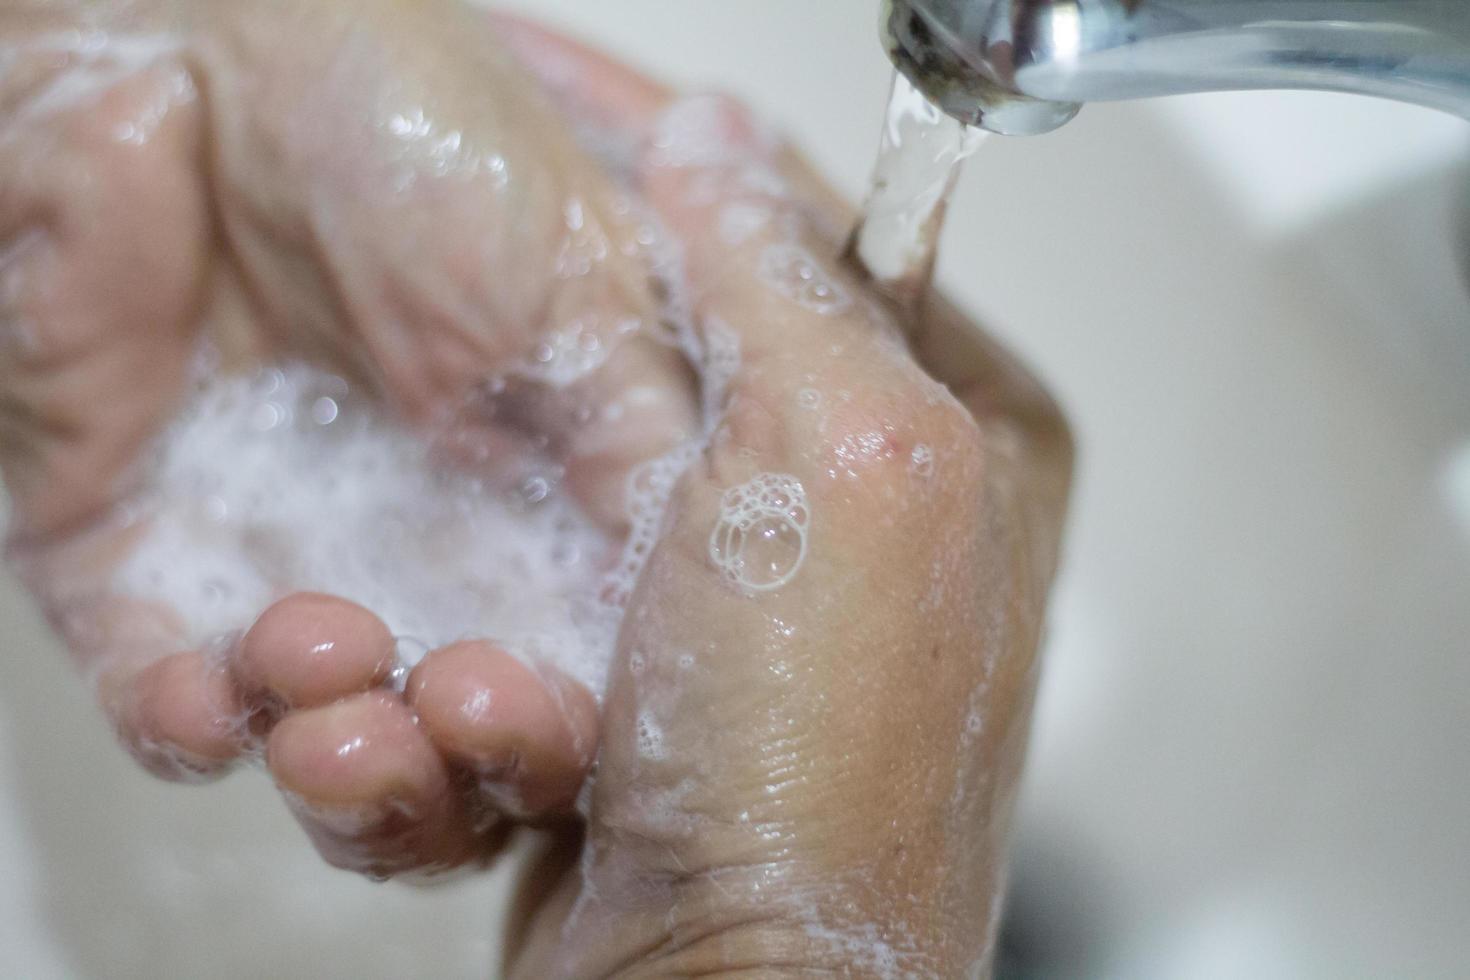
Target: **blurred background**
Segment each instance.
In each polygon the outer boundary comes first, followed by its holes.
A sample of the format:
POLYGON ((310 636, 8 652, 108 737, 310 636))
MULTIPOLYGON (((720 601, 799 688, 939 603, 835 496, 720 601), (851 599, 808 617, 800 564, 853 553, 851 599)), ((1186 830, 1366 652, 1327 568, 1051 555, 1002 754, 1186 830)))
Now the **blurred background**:
MULTIPOLYGON (((1056 598, 1030 771, 1019 818, 1006 956, 1009 976, 1167 978, 1463 977, 1470 961, 1470 463, 1470 124, 1410 107, 1317 94, 1240 94, 1087 108, 1074 124, 1035 140, 990 140, 967 169, 941 256, 940 281, 1039 369, 1070 410, 1084 454, 1064 577, 1056 598)), ((8 577, 0 585, 0 628, 8 670, 0 692, 0 973, 14 978, 481 977, 493 974, 502 873, 426 891, 367 883, 323 867, 258 772, 200 790, 150 782, 121 754, 29 602, 8 577)), ((871 168, 890 70, 877 45, 875 2, 526 0, 517 4, 684 86, 734 91, 775 120, 854 196, 871 168)))

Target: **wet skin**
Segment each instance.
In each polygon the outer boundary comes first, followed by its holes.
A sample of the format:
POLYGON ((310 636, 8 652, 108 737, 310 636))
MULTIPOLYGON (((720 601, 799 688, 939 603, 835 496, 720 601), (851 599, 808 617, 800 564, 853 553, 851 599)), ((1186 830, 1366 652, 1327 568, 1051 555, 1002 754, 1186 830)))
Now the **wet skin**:
POLYGON ((12 6, 0 15, 0 35, 17 55, 0 81, 0 340, 0 461, 13 501, 11 553, 90 674, 126 745, 153 771, 172 777, 214 776, 257 749, 324 857, 368 874, 420 877, 491 861, 516 825, 542 826, 544 854, 529 870, 511 923, 509 974, 524 977, 834 972, 955 976, 984 966, 1035 676, 1035 651, 1070 478, 1070 438, 1053 404, 1025 371, 940 300, 896 310, 836 258, 851 215, 796 158, 726 101, 677 102, 657 85, 559 37, 446 3, 322 3, 12 6), (576 144, 567 117, 587 114, 628 135, 635 188, 682 244, 696 330, 737 338, 740 365, 713 407, 713 435, 681 478, 625 620, 605 697, 509 654, 490 636, 433 650, 397 688, 392 635, 373 612, 331 595, 284 595, 224 655, 191 642, 178 611, 112 593, 111 572, 147 529, 113 515, 139 482, 138 457, 180 405, 194 353, 206 342, 229 371, 283 358, 307 360, 350 378, 437 445, 474 448, 455 465, 507 466, 528 438, 555 447, 577 500, 614 535, 626 530, 622 492, 629 470, 694 436, 705 423, 700 375, 677 349, 642 331, 606 335, 607 362, 568 386, 521 385, 518 411, 466 412, 482 383, 533 351, 549 327, 581 311, 658 320, 662 288, 637 254, 615 182, 576 144), (754 591, 722 574, 709 549, 725 493, 765 473, 798 480, 810 511, 806 555, 777 589, 754 591), (771 281, 770 255, 797 246, 848 304, 811 304, 771 281), (556 276, 570 197, 610 247, 586 276, 556 276), (99 51, 55 41, 84 21, 108 34, 99 51), (766 216, 731 235, 731 206, 766 216), (145 58, 119 40, 163 36, 145 58))

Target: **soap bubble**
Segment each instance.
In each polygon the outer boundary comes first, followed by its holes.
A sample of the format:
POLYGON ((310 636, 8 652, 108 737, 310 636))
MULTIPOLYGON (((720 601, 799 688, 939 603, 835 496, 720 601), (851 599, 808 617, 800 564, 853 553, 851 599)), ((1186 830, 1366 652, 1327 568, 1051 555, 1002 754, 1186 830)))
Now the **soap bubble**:
POLYGON ((766 247, 760 258, 759 275, 773 289, 805 308, 822 315, 837 314, 851 306, 851 299, 845 290, 830 278, 819 262, 805 249, 793 243, 776 243, 766 247))
POLYGON ((806 556, 810 514, 805 490, 799 480, 790 475, 765 473, 724 493, 721 502, 721 513, 709 540, 709 553, 712 561, 728 580, 747 590, 760 592, 778 589, 792 580, 806 556))

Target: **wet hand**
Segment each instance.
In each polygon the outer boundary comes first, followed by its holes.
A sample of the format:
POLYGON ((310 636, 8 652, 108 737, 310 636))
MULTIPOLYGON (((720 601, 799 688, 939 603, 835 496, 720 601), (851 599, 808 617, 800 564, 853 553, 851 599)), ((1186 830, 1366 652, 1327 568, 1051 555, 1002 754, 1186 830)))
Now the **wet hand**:
MULTIPOLYGON (((338 399, 407 433, 430 468, 394 506, 412 511, 414 487, 433 488, 441 471, 496 487, 516 484, 535 455, 613 549, 627 527, 621 492, 630 467, 683 441, 696 425, 695 387, 685 362, 662 335, 663 306, 640 225, 606 171, 579 147, 567 119, 504 50, 502 26, 457 3, 13 4, 0 14, 0 242, 0 462, 11 497, 10 554, 91 677, 124 742, 149 769, 170 778, 210 778, 257 751, 329 860, 377 875, 440 870, 493 856, 514 819, 550 819, 569 810, 596 745, 594 696, 560 670, 504 649, 499 636, 449 633, 407 679, 383 610, 321 593, 310 569, 349 561, 340 549, 388 538, 379 511, 319 508, 267 535, 250 526, 216 549, 220 563, 260 584, 237 618, 207 612, 208 575, 166 548, 141 579, 130 571, 159 540, 186 537, 213 521, 192 487, 169 483, 157 443, 200 390, 229 377, 257 392, 281 363, 308 365, 338 399)), ((193 452, 195 470, 227 484, 260 462, 231 442, 193 452)), ((265 496, 304 497, 334 479, 324 458, 308 459, 304 484, 262 482, 265 496)), ((422 572, 460 532, 447 518, 424 547, 422 572)))
POLYGON ((708 436, 674 485, 659 537, 627 610, 604 706, 601 745, 587 824, 572 840, 553 840, 531 877, 511 932, 513 976, 698 975, 726 973, 975 976, 985 972, 997 924, 1008 823, 1024 751, 1044 604, 1054 570, 1071 466, 1071 439, 1055 405, 1024 368, 937 297, 917 308, 893 306, 839 256, 852 213, 737 106, 715 98, 675 100, 569 46, 561 60, 603 65, 605 112, 649 136, 640 185, 683 245, 708 436))
MULTIPOLYGON (((496 191, 494 169, 443 177, 444 134, 393 100, 384 138, 429 139, 428 174, 365 166, 383 158, 324 120, 368 117, 400 62, 374 62, 386 46, 328 17, 300 30, 302 51, 278 61, 247 16, 183 62, 196 90, 178 106, 180 181, 200 188, 193 243, 159 251, 155 266, 194 285, 196 299, 125 320, 104 302, 124 276, 68 291, 101 325, 84 351, 115 349, 103 396, 166 393, 151 408, 92 423, 15 429, 5 471, 16 498, 20 548, 43 595, 62 584, 85 601, 52 605, 78 651, 102 664, 104 697, 140 756, 211 773, 263 736, 271 770, 330 859, 379 874, 473 863, 495 852, 512 817, 541 821, 566 812, 601 741, 586 821, 554 835, 515 912, 513 966, 520 976, 600 976, 624 966, 674 971, 789 967, 957 975, 985 959, 1008 814, 1022 753, 1043 603, 1053 568, 1071 458, 1066 430, 1050 400, 1016 364, 943 304, 897 311, 837 259, 850 216, 801 165, 725 102, 681 100, 584 50, 518 25, 498 27, 564 105, 627 134, 629 180, 683 243, 689 315, 680 349, 634 329, 574 383, 523 386, 518 411, 465 414, 486 379, 540 350, 550 329, 591 310, 599 323, 655 318, 668 307, 643 262, 609 262, 571 283, 548 275, 561 244, 537 251, 539 220, 564 244, 566 194, 596 202, 607 177, 563 141, 548 152, 540 127, 561 131, 555 112, 495 144, 499 156, 567 161, 532 174, 568 176, 552 190, 496 191), (375 612, 335 597, 292 595, 265 613, 222 664, 188 648, 170 613, 108 596, 108 559, 127 554, 134 531, 70 534, 124 493, 130 463, 174 411, 201 331, 228 365, 315 357, 449 447, 494 447, 462 457, 497 465, 527 436, 549 435, 577 500, 611 537, 629 534, 650 553, 619 636, 601 721, 586 689, 510 655, 491 636, 431 651, 399 692, 384 683, 393 666, 392 637, 375 612), (668 500, 656 522, 629 521, 620 488, 631 472, 635 492, 668 500), (490 282, 480 262, 484 237, 518 274, 490 282), (44 499, 70 485, 105 489, 94 504, 44 499), (620 402, 635 414, 568 411, 567 390, 578 405, 620 402), (208 268, 183 277, 202 241, 208 268), (331 138, 281 120, 315 119, 331 138), (315 113, 283 108, 316 93, 315 113)), ((410 93, 481 89, 492 39, 453 20, 387 34, 423 38, 448 67, 407 70, 410 93)), ((55 404, 96 403, 55 382, 15 389, 16 419, 44 418, 55 404)), ((158 233, 137 215, 133 233, 84 253, 119 262, 158 233)), ((124 163, 109 161, 87 185, 106 187, 124 163)), ((620 241, 617 207, 607 205, 608 241, 620 241)), ((70 323, 41 303, 37 325, 70 323)), ((55 264, 81 272, 111 267, 100 261, 55 264)), ((105 159, 83 140, 77 160, 105 159)))

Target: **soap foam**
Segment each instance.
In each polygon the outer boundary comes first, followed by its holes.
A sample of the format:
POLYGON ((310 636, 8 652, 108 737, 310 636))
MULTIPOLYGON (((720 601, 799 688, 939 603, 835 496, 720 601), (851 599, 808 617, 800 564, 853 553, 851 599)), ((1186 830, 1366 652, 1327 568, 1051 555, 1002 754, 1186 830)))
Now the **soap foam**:
POLYGON ((516 654, 550 663, 598 691, 615 636, 620 611, 598 598, 614 545, 557 487, 554 468, 513 490, 435 463, 425 440, 397 423, 338 378, 297 365, 264 370, 251 377, 213 378, 201 384, 190 406, 167 432, 157 449, 151 490, 141 503, 149 531, 117 574, 120 593, 167 602, 185 618, 195 641, 247 626, 269 603, 295 590, 324 591, 360 603, 380 616, 397 636, 410 638, 399 650, 422 650, 465 638, 493 638, 516 654))

